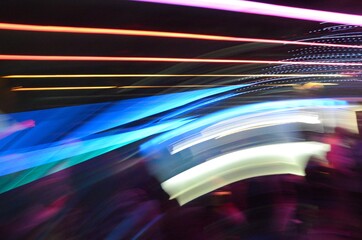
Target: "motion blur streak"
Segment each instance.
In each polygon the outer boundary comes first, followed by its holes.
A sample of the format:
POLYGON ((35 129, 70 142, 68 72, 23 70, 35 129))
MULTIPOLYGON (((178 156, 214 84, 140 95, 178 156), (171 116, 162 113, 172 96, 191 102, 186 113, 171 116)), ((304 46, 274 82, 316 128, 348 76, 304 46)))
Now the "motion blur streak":
POLYGON ((6 60, 29 61, 109 61, 132 62, 178 62, 201 63, 223 63, 246 64, 279 64, 302 65, 312 65, 335 66, 362 66, 362 63, 346 62, 324 62, 302 61, 286 61, 264 60, 251 60, 229 59, 214 59, 182 58, 173 58, 151 57, 126 57, 104 56, 61 56, 39 55, 0 55, 0 60, 6 60))
POLYGON ((135 30, 119 29, 97 28, 74 27, 64 26, 50 26, 34 25, 22 24, 4 23, 0 23, 0 29, 5 30, 25 31, 48 32, 74 33, 83 34, 102 34, 113 35, 136 36, 156 37, 171 38, 180 38, 187 39, 208 40, 220 41, 241 42, 256 42, 260 43, 281 44, 303 45, 308 46, 336 47, 347 48, 362 48, 362 46, 354 45, 337 44, 327 43, 319 43, 307 42, 291 41, 268 39, 250 38, 246 38, 226 36, 208 35, 187 33, 169 32, 157 31, 135 30))
POLYGON ((192 118, 184 118, 172 119, 168 117, 156 123, 148 122, 147 117, 181 107, 189 108, 188 104, 195 104, 199 106, 209 103, 208 97, 236 89, 236 86, 224 87, 198 90, 125 100, 120 101, 51 109, 28 112, 15 113, 6 115, 0 115, 4 119, 8 118, 21 123, 25 123, 30 127, 20 133, 16 132, 11 135, 0 139, 0 193, 5 192, 61 170, 68 168, 72 166, 147 137, 177 128, 194 119, 192 118), (116 131, 115 128, 144 118, 147 122, 131 127, 126 127, 116 131), (206 102, 199 103, 199 101, 206 97, 206 102), (29 119, 35 119, 29 122, 25 121, 29 119), (54 132, 49 136, 48 132, 54 132), (32 127, 35 121, 36 125, 32 127))
POLYGON ((317 124, 322 122, 318 119, 318 115, 314 115, 306 113, 299 113, 293 114, 293 112, 288 112, 289 117, 285 114, 281 114, 277 116, 271 116, 265 115, 259 120, 252 117, 254 116, 248 116, 251 118, 247 121, 243 121, 241 126, 234 123, 226 124, 220 124, 216 130, 206 131, 199 136, 199 137, 187 139, 187 140, 180 143, 175 144, 170 154, 174 154, 195 145, 206 141, 215 138, 219 138, 239 132, 260 128, 285 124, 292 123, 296 123, 317 124))
POLYGON ((148 77, 146 78, 155 77, 173 77, 171 78, 178 77, 349 77, 354 75, 348 74, 65 74, 67 75, 61 74, 57 74, 53 75, 9 75, 1 77, 2 78, 10 79, 27 78, 86 78, 135 78, 148 77))
MULTIPOLYGON (((197 119, 191 122, 169 132, 163 134, 154 138, 147 142, 141 145, 142 149, 147 151, 148 148, 158 147, 160 144, 173 139, 181 135, 200 128, 210 126, 214 124, 240 116, 244 116, 257 113, 262 113, 279 110, 287 109, 292 110, 292 109, 309 108, 338 108, 347 106, 349 104, 347 102, 342 100, 328 99, 304 99, 302 100, 275 101, 245 105, 231 108, 219 111, 197 119)), ((174 142, 172 145, 176 144, 174 142)))
POLYGON ((14 188, 48 175, 55 172, 50 170, 37 174, 31 173, 35 176, 26 176, 33 171, 37 172, 37 168, 51 164, 55 164, 62 160, 66 161, 55 170, 59 171, 98 156, 149 136, 181 126, 189 120, 176 120, 149 127, 123 133, 100 138, 73 143, 63 144, 34 151, 30 151, 23 153, 0 156, 0 176, 3 176, 29 169, 25 174, 26 178, 22 175, 15 177, 10 182, 4 181, 4 183, 0 177, 0 194, 14 188))
POLYGON ((290 174, 303 176, 305 164, 311 155, 318 155, 322 156, 325 152, 329 151, 330 145, 317 142, 295 142, 293 143, 287 143, 268 145, 240 150, 217 157, 187 170, 165 181, 161 184, 163 189, 169 194, 171 199, 177 198, 178 202, 182 205, 198 197, 228 184, 245 179, 253 177, 280 174, 290 174))
MULTIPOLYGON (((244 85, 228 85, 207 84, 203 85, 165 85, 139 86, 135 85, 125 86, 94 86, 90 87, 86 86, 78 87, 38 87, 34 88, 22 87, 15 87, 10 90, 12 91, 61 91, 66 90, 64 91, 75 90, 83 90, 106 89, 143 89, 166 88, 206 88, 225 87, 229 86, 230 87, 244 87, 244 85)), ((266 84, 262 83, 263 85, 280 86, 293 86, 301 88, 303 88, 303 86, 301 86, 301 87, 296 84, 266 84)), ((338 85, 336 84, 328 83, 324 83, 319 85, 322 85, 320 86, 327 85, 338 85)), ((251 84, 254 85, 258 85, 256 84, 251 84)))
POLYGON ((11 91, 56 91, 61 90, 59 91, 66 90, 83 90, 104 89, 142 89, 163 88, 208 88, 213 87, 234 86, 243 86, 241 85, 167 85, 159 86, 154 85, 156 86, 109 86, 89 87, 85 87, 87 86, 81 87, 42 87, 32 88, 16 87, 11 89, 11 91))
POLYGON ((327 22, 351 25, 355 25, 362 26, 362 16, 349 14, 316 10, 269 4, 250 1, 238 0, 226 0, 222 1, 216 0, 134 0, 132 1, 148 2, 195 7, 214 9, 228 11, 264 15, 296 19, 323 22, 327 22))
POLYGON ((197 90, 180 93, 166 94, 156 96, 130 99, 113 102, 109 102, 51 109, 28 112, 22 112, 5 115, 17 122, 22 122, 32 118, 37 123, 36 127, 29 129, 23 134, 15 134, 0 141, 0 149, 3 154, 17 153, 21 149, 29 147, 40 146, 45 143, 49 143, 60 140, 58 136, 46 135, 47 131, 57 132, 70 131, 67 135, 62 137, 61 140, 67 142, 90 136, 117 127, 157 114, 171 110, 206 98, 238 88, 239 87, 227 87, 197 90), (80 126, 78 121, 82 123, 80 126))
POLYGON ((16 87, 11 89, 11 91, 41 91, 58 90, 85 90, 104 89, 113 89, 118 87, 116 86, 80 86, 78 87, 42 87, 30 88, 16 87))
POLYGON ((35 125, 35 121, 31 120, 27 120, 22 122, 13 124, 4 128, 0 128, 0 140, 16 132, 30 128, 34 127, 35 125))

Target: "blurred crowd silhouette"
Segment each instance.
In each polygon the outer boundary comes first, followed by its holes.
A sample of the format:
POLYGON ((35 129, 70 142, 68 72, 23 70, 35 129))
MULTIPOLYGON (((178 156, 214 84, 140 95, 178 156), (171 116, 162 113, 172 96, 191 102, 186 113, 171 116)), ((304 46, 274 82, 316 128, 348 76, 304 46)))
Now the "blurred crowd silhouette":
POLYGON ((6 193, 0 195, 1 211, 0 221, 2 239, 188 239, 357 239, 362 239, 361 229, 362 213, 361 205, 362 183, 361 169, 362 163, 362 139, 360 135, 351 133, 341 128, 336 128, 333 133, 306 133, 306 140, 320 141, 330 144, 331 148, 324 159, 312 155, 306 166, 305 177, 290 175, 278 175, 253 178, 231 184, 201 197, 180 207, 175 200, 170 200, 154 176, 149 173, 147 159, 135 158, 133 164, 122 171, 114 171, 115 168, 108 168, 109 175, 89 184, 89 179, 98 178, 90 172, 101 162, 93 161, 61 171, 6 193))

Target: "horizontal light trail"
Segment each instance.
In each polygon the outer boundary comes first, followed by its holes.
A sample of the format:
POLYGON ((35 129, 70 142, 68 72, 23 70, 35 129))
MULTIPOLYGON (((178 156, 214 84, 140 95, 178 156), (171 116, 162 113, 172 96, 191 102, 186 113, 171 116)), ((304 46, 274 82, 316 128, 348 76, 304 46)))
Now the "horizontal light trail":
POLYGON ((224 1, 216 0, 134 0, 132 1, 149 2, 176 5, 195 7, 213 9, 227 11, 246 13, 279 17, 296 19, 312 21, 337 23, 342 24, 362 26, 362 16, 350 14, 317 10, 293 7, 271 4, 241 0, 222 0, 224 1))
MULTIPOLYGON (((223 87, 232 86, 230 85, 218 85, 214 84, 216 85, 169 85, 143 86, 94 86, 88 87, 88 86, 66 87, 15 87, 10 90, 13 91, 49 91, 68 90, 86 90, 107 89, 142 89, 163 88, 202 88, 219 87, 223 87)), ((239 85, 242 86, 244 85, 239 85)))
POLYGON ((13 79, 26 78, 32 78, 30 79, 37 78, 141 78, 145 77, 150 78, 156 77, 157 78, 170 77, 174 78, 185 77, 350 77, 354 75, 348 74, 49 74, 47 75, 9 75, 0 77, 1 78, 13 79))
MULTIPOLYGON (((134 86, 119 86, 116 88, 125 89, 134 89, 151 88, 200 88, 217 87, 236 86, 238 85, 231 85, 213 84, 206 84, 204 85, 152 85, 134 86)), ((243 86, 245 85, 241 85, 239 86, 243 86)))
MULTIPOLYGON (((233 85, 211 84, 206 84, 204 85, 140 85, 118 86, 87 86, 65 87, 13 87, 10 91, 48 91, 71 90, 86 90, 107 89, 145 89, 168 88, 203 88, 226 87, 245 87, 245 85, 233 85)), ((256 83, 252 85, 272 86, 287 87, 304 87, 297 84, 278 84, 256 83)), ((321 86, 328 86, 339 85, 335 83, 315 83, 316 85, 321 86)))
POLYGON ((106 89, 113 89, 118 87, 116 86, 80 86, 78 87, 37 87, 31 88, 15 87, 10 90, 13 91, 42 91, 59 90, 87 90, 106 89))
POLYGON ((185 62, 190 63, 223 63, 246 64, 279 64, 302 65, 313 65, 336 66, 362 66, 362 63, 348 62, 322 62, 300 61, 287 61, 265 60, 251 60, 229 59, 216 59, 184 58, 173 58, 151 57, 127 57, 105 56, 61 56, 39 55, 0 55, 0 60, 32 61, 106 61, 129 62, 176 62, 181 63, 185 62))
POLYGON ((121 35, 122 36, 135 36, 152 37, 173 38, 190 39, 201 40, 223 41, 232 42, 253 42, 257 43, 278 44, 287 44, 294 45, 315 46, 328 47, 351 48, 362 48, 362 46, 357 45, 339 44, 326 43, 308 42, 292 41, 271 39, 249 38, 227 36, 211 35, 200 34, 158 31, 136 30, 120 29, 98 28, 79 27, 59 26, 28 25, 28 24, 0 23, 0 29, 3 30, 24 31, 45 32, 66 33, 89 34, 121 35))

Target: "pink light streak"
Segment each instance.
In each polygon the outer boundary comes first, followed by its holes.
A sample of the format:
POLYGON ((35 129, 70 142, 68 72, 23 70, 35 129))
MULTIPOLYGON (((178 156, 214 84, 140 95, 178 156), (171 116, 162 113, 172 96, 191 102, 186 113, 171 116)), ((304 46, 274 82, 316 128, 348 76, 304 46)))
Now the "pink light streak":
POLYGON ((147 2, 186 6, 212 9, 246 13, 264 15, 287 18, 321 22, 327 22, 351 25, 355 25, 362 26, 362 16, 349 14, 316 10, 269 4, 250 1, 239 0, 134 0, 132 1, 147 2))
POLYGON ((32 128, 36 125, 34 120, 27 120, 22 122, 14 124, 5 129, 0 132, 0 139, 4 138, 16 132, 30 128, 32 128))
POLYGON ((265 60, 258 60, 236 59, 222 59, 190 58, 173 58, 151 57, 127 57, 105 56, 60 56, 38 55, 0 55, 0 60, 23 61, 102 61, 125 62, 175 62, 202 63, 206 63, 245 64, 281 64, 304 65, 313 65, 336 66, 362 66, 362 63, 348 62, 322 62, 300 61, 287 61, 265 60))

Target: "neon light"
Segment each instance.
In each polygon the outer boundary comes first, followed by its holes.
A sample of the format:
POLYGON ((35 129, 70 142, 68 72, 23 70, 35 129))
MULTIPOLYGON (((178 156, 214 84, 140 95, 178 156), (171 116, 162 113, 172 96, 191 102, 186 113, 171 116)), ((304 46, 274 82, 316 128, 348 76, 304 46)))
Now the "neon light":
POLYGON ((120 57, 98 56, 56 56, 34 55, 0 55, 0 60, 6 60, 29 61, 109 61, 132 62, 177 62, 200 63, 223 63, 246 64, 279 64, 302 65, 314 65, 337 66, 362 66, 362 63, 344 62, 321 62, 299 61, 286 61, 264 60, 249 60, 227 59, 209 59, 187 58, 172 58, 150 57, 120 57))
POLYGON ((13 79, 17 79, 22 78, 24 79, 29 78, 33 79, 34 78, 141 78, 145 77, 150 78, 166 78, 199 77, 350 77, 354 75, 348 74, 57 74, 53 75, 7 75, 0 78, 13 79))
POLYGON ((236 37, 211 35, 197 34, 187 33, 167 32, 157 31, 135 30, 119 29, 97 28, 76 27, 62 26, 50 26, 34 25, 22 24, 4 23, 0 23, 0 29, 6 30, 25 31, 48 32, 72 33, 85 34, 102 34, 111 35, 134 36, 159 37, 166 38, 178 38, 189 39, 206 40, 219 41, 242 42, 255 42, 259 43, 280 44, 289 44, 296 45, 313 46, 330 47, 353 48, 362 48, 362 46, 354 45, 337 44, 323 43, 301 42, 297 41, 289 41, 269 39, 249 38, 236 37))
POLYGON ((64 90, 87 90, 106 89, 112 89, 119 88, 116 86, 80 86, 78 87, 39 87, 33 88, 15 87, 10 90, 13 91, 47 91, 64 90))
POLYGON ((303 176, 305 164, 311 155, 322 155, 329 150, 330 146, 327 144, 315 142, 297 142, 293 143, 288 143, 268 145, 241 150, 226 154, 207 161, 189 169, 161 183, 162 188, 169 194, 171 199, 176 198, 181 206, 182 205, 194 199, 207 193, 234 182, 254 177, 279 174, 291 174, 303 176))
POLYGON ((224 1, 216 0, 133 0, 133 1, 158 3, 176 5, 205 8, 236 12, 264 15, 280 17, 321 22, 327 22, 362 26, 362 16, 349 14, 316 10, 269 4, 242 0, 222 0, 224 1))

